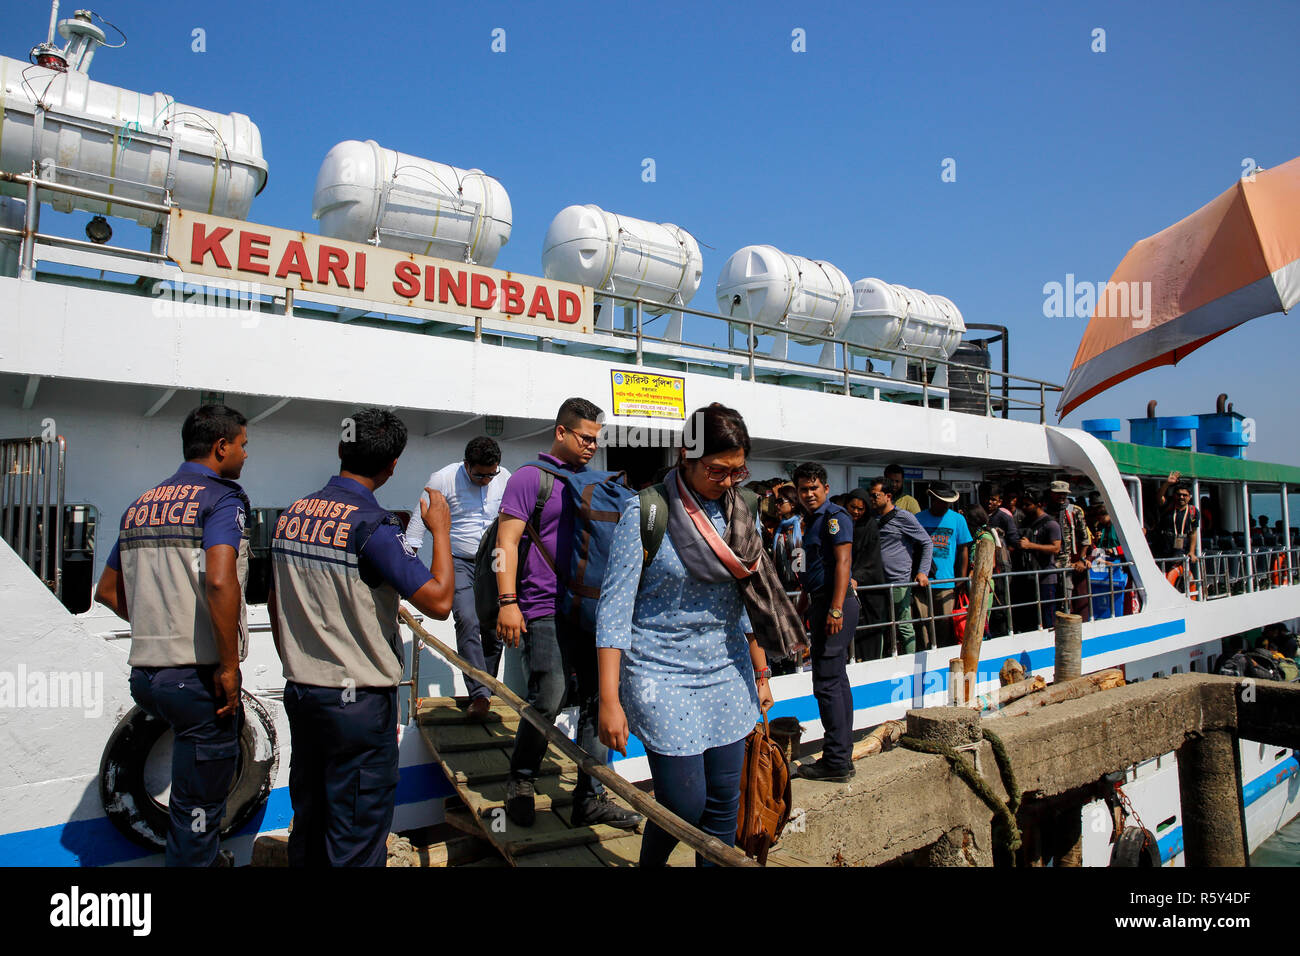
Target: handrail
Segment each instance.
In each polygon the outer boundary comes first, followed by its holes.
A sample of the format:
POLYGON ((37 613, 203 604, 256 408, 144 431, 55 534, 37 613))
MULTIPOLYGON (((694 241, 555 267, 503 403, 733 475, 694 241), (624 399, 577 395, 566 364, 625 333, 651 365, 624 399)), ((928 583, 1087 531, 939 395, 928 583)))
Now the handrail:
MULTIPOLYGON (((604 290, 593 289, 594 296, 637 306, 636 328, 631 332, 613 327, 601 330, 617 338, 634 336, 640 341, 649 340, 672 344, 689 344, 693 347, 709 348, 740 357, 753 356, 752 338, 755 331, 764 334, 789 334, 789 329, 742 317, 730 316, 679 305, 666 310, 664 304, 643 298, 604 290), (670 311, 721 321, 731 326, 744 326, 749 332, 745 354, 729 348, 682 343, 672 339, 645 336, 641 326, 646 306, 653 307, 661 315, 670 311)), ((1062 385, 1026 376, 1015 375, 1005 370, 988 368, 887 348, 862 349, 865 355, 919 360, 924 368, 932 365, 1000 376, 1008 382, 1024 382, 1028 385, 1011 385, 1012 389, 1063 392, 1062 385)), ((812 332, 798 332, 798 338, 812 343, 838 345, 846 350, 851 346, 845 340, 812 332)), ((787 359, 779 360, 829 372, 839 372, 839 368, 787 359)), ((888 378, 851 369, 875 384, 888 378)), ((899 385, 914 384, 926 390, 928 376, 923 374, 920 382, 897 381, 899 385)), ((1025 402, 1026 409, 1045 406, 1045 400, 1039 403, 1025 402)), ((751 380, 753 375, 751 359, 751 380)))
POLYGON ((476 667, 429 633, 419 624, 404 606, 400 611, 401 619, 411 628, 417 643, 412 656, 419 654, 419 643, 427 646, 474 680, 486 686, 525 720, 546 737, 548 741, 577 763, 580 770, 599 780, 672 836, 690 846, 711 862, 724 866, 759 866, 734 847, 728 847, 716 838, 699 830, 665 808, 578 746, 494 676, 476 667))

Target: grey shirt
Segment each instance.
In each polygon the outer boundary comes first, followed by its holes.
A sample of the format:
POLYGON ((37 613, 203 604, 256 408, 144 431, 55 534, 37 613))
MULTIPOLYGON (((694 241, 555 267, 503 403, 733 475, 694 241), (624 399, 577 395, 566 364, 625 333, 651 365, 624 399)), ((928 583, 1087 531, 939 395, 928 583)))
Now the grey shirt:
POLYGON ((895 506, 887 515, 878 515, 880 547, 885 579, 889 583, 897 585, 911 582, 915 576, 913 568, 928 569, 931 563, 933 546, 931 537, 912 513, 895 506))

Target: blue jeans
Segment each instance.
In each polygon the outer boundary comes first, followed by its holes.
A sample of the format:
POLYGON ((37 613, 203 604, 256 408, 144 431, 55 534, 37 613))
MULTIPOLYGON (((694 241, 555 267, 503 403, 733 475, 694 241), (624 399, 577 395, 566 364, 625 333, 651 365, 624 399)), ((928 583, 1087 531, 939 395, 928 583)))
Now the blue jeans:
MULTIPOLYGON (((685 756, 666 756, 647 751, 656 801, 684 820, 729 846, 735 846, 745 742, 743 738, 733 743, 708 749, 704 753, 685 756)), ((646 824, 639 862, 640 867, 662 867, 679 841, 651 821, 646 824)), ((696 853, 696 866, 716 866, 696 853)))
MULTIPOLYGON (((474 593, 475 559, 454 556, 455 586, 453 609, 458 652, 477 668, 496 677, 502 652, 502 646, 494 631, 485 633, 481 631, 476 611, 474 593)), ((466 676, 465 683, 470 699, 491 697, 491 693, 487 687, 466 676)))
POLYGON ((392 824, 398 778, 397 688, 328 688, 285 681, 284 704, 291 728, 292 750, 289 787, 294 816, 289 842, 289 866, 386 866, 386 841, 392 824))
MULTIPOLYGON (((521 644, 523 667, 529 678, 526 702, 552 723, 562 708, 568 691, 570 674, 575 674, 579 715, 576 744, 600 762, 607 762, 608 750, 598 739, 598 685, 594 636, 582 634, 563 619, 549 615, 527 621, 521 644)), ((511 759, 511 776, 517 778, 536 778, 547 749, 546 737, 526 721, 521 721, 511 759)), ((604 792, 603 784, 580 771, 573 795, 576 805, 604 792)))
POLYGON ((213 677, 216 665, 178 667, 132 667, 129 684, 133 699, 146 711, 170 725, 174 733, 169 811, 170 818, 165 857, 167 866, 206 867, 215 864, 219 848, 221 824, 225 814, 228 794, 238 765, 240 732, 243 716, 242 703, 231 716, 218 719, 213 677))

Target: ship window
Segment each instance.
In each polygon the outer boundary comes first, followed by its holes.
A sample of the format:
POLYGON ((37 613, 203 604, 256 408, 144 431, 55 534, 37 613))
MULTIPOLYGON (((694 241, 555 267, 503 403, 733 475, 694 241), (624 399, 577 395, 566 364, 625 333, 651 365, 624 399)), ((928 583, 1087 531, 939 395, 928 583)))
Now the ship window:
POLYGON ((1171 669, 1171 674, 1177 674, 1181 673, 1181 666, 1175 664, 1171 669))
POLYGON ((1177 819, 1176 815, 1170 817, 1158 824, 1156 830, 1157 834, 1162 833, 1176 823, 1177 819))

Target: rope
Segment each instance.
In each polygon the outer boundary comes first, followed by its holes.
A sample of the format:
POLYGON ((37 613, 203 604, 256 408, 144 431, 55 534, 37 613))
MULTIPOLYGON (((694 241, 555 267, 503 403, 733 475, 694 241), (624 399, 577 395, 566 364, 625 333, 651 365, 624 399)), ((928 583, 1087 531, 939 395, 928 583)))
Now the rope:
POLYGON ((1004 742, 993 732, 984 727, 983 738, 988 740, 993 750, 1003 784, 1009 796, 1006 802, 1001 800, 968 760, 951 746, 933 743, 909 736, 900 737, 899 745, 915 751, 945 756, 954 771, 981 799, 1001 823, 1000 841, 1009 854, 1013 854, 1022 846, 1022 839, 1015 815, 1020 805, 1021 796, 1004 742))

